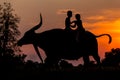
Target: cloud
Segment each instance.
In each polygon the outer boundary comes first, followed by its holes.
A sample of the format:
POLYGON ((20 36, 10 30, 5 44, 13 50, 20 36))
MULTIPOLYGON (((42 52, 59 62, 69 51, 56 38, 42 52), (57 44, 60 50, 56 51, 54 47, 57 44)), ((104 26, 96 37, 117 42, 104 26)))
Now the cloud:
POLYGON ((119 16, 120 12, 120 10, 116 9, 110 9, 108 10, 102 10, 95 12, 91 13, 88 15, 83 17, 84 21, 88 23, 93 23, 91 24, 95 23, 109 21, 114 21, 120 18, 120 14, 119 16))
POLYGON ((84 23, 84 26, 88 29, 93 31, 97 33, 99 33, 99 31, 107 32, 112 33, 120 33, 120 19, 117 19, 113 21, 104 21, 93 23, 84 23))
POLYGON ((61 9, 57 11, 58 16, 59 15, 61 14, 65 14, 68 13, 66 12, 70 10, 74 13, 72 14, 81 13, 79 12, 75 9, 61 9))
POLYGON ((92 20, 102 20, 106 18, 103 16, 91 16, 85 19, 92 20))
POLYGON ((120 15, 120 10, 116 9, 110 9, 108 10, 103 10, 98 12, 97 11, 95 15, 90 15, 84 18, 84 22, 85 20, 84 24, 86 27, 88 29, 93 31, 93 29, 95 33, 96 31, 96 33, 100 31, 106 31, 112 33, 119 33, 120 29, 120 17, 119 13, 120 15))

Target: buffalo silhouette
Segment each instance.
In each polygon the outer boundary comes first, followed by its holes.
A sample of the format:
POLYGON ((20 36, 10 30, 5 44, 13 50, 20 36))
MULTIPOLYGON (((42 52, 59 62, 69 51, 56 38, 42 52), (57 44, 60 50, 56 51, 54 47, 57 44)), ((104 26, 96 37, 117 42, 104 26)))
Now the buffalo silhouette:
POLYGON ((92 33, 88 31, 85 32, 86 35, 83 41, 83 38, 81 41, 81 36, 79 36, 79 42, 77 42, 75 38, 76 38, 75 35, 76 35, 76 31, 72 30, 74 31, 68 32, 63 29, 55 29, 49 30, 39 33, 35 33, 35 30, 39 29, 41 27, 42 23, 42 17, 40 14, 40 20, 41 20, 39 24, 34 27, 26 32, 23 37, 19 40, 17 44, 20 46, 28 44, 33 44, 35 49, 37 53, 37 54, 43 63, 43 61, 41 57, 39 50, 38 52, 38 47, 39 47, 45 51, 47 58, 45 60, 45 64, 48 65, 53 65, 53 64, 57 65, 60 60, 63 59, 73 60, 78 59, 81 57, 83 57, 84 61, 84 63, 88 63, 89 62, 89 58, 87 58, 91 55, 96 60, 99 65, 100 63, 100 58, 98 54, 98 46, 97 39, 95 38, 100 37, 106 35, 109 37, 109 43, 111 43, 111 36, 108 34, 102 34, 97 36, 92 33))

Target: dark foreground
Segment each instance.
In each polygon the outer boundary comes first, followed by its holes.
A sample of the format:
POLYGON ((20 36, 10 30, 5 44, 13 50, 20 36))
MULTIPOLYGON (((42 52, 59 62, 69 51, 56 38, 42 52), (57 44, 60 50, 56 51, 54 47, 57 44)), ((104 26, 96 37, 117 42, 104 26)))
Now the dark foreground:
POLYGON ((23 67, 21 66, 15 67, 3 66, 5 67, 1 68, 0 72, 1 78, 0 80, 25 80, 23 79, 28 80, 28 79, 37 80, 120 80, 120 67, 115 67, 111 66, 113 67, 107 66, 105 67, 91 66, 86 67, 82 66, 76 67, 62 68, 58 69, 52 68, 46 68, 46 69, 42 67, 28 67, 30 66, 23 67))

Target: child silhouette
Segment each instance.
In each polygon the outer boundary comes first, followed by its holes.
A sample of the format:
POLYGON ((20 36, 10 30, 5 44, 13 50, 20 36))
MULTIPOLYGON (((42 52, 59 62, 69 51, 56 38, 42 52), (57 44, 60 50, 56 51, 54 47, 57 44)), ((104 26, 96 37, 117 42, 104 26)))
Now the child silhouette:
POLYGON ((70 18, 72 17, 72 11, 68 10, 70 11, 67 11, 67 18, 65 20, 65 30, 70 31, 71 31, 71 22, 70 18))
POLYGON ((85 29, 83 27, 81 18, 80 14, 76 14, 75 16, 76 20, 75 20, 70 23, 74 23, 75 24, 70 26, 74 28, 77 27, 76 32, 77 30, 76 39, 78 43, 79 41, 80 40, 84 40, 85 38, 85 29))

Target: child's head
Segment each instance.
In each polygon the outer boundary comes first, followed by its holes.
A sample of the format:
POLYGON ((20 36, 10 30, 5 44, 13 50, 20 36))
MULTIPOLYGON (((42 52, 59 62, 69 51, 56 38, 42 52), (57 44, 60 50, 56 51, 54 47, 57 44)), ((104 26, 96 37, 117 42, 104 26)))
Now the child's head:
POLYGON ((70 11, 67 11, 67 15, 68 17, 72 17, 72 11, 68 10, 70 11))
POLYGON ((76 14, 75 17, 77 20, 80 20, 81 18, 80 14, 76 14))

